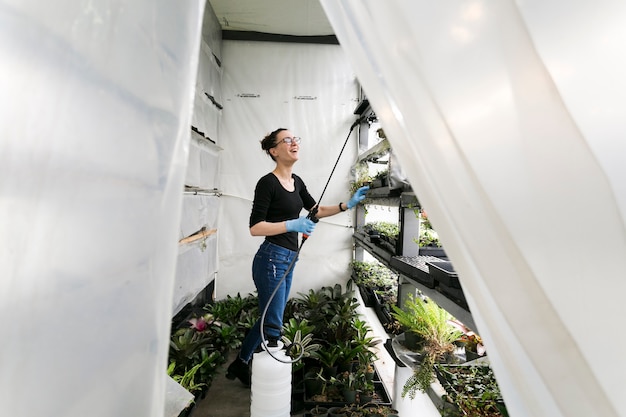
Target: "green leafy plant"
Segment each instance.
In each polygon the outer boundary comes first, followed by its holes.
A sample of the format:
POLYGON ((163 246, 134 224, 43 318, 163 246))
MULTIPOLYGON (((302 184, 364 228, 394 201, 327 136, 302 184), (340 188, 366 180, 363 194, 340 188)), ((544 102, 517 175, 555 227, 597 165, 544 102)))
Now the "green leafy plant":
POLYGON ((223 364, 229 351, 239 348, 245 332, 236 324, 241 316, 252 302, 252 297, 243 300, 239 295, 236 297, 229 297, 225 300, 205 306, 204 310, 210 312, 191 318, 187 321, 188 327, 174 327, 170 338, 169 361, 169 369, 173 378, 190 391, 207 389, 211 383, 219 365, 223 364), (218 315, 224 318, 224 321, 218 319, 218 315))
POLYGON ((339 412, 344 414, 348 417, 383 417, 394 416, 398 415, 398 410, 393 409, 392 407, 371 402, 366 403, 358 405, 354 404, 344 406, 340 408, 339 412))
POLYGON ((356 373, 349 371, 344 371, 337 376, 336 381, 337 379, 337 384, 340 388, 344 390, 355 391, 357 388, 357 382, 356 373))
POLYGON ((341 357, 341 348, 335 344, 330 345, 325 345, 320 347, 312 356, 316 358, 319 362, 322 367, 323 372, 327 375, 331 375, 336 373, 336 368, 339 361, 341 357))
POLYGON ((369 403, 362 406, 362 407, 366 412, 368 416, 379 417, 386 417, 392 415, 397 415, 399 410, 394 409, 390 406, 372 403, 369 403))
POLYGON ((306 319, 299 323, 295 319, 291 318, 287 324, 283 326, 284 333, 281 339, 286 347, 286 352, 294 361, 292 365, 292 371, 296 372, 304 367, 304 359, 312 357, 320 348, 322 346, 313 342, 313 333, 311 333, 313 326, 306 326, 306 319))
POLYGON ((380 344, 382 341, 371 336, 371 329, 367 323, 357 317, 353 322, 353 326, 356 332, 351 342, 352 345, 358 348, 356 351, 356 357, 360 368, 367 370, 369 365, 375 362, 374 361, 378 359, 377 355, 373 349, 376 345, 380 344))
POLYGON ((388 169, 384 169, 379 171, 375 174, 374 179, 383 179, 387 178, 389 174, 389 170, 388 169))
POLYGON ((181 329, 174 334, 170 342, 170 363, 168 367, 168 374, 182 386, 190 392, 194 393, 203 389, 209 386, 212 380, 218 366, 224 362, 224 358, 221 352, 214 348, 212 337, 208 336, 208 332, 200 332, 192 328, 187 329, 181 329))
POLYGON ((443 398, 446 402, 455 405, 457 413, 447 413, 462 416, 492 417, 508 416, 499 388, 491 367, 484 365, 458 366, 437 364, 435 368, 438 378, 446 392, 443 398))
POLYGON ((434 230, 429 220, 425 211, 421 209, 418 216, 420 219, 420 225, 419 236, 417 240, 415 238, 414 240, 418 245, 420 247, 441 247, 441 244, 438 233, 434 230))
POLYGON ((202 390, 208 384, 201 382, 195 382, 196 374, 204 364, 200 363, 186 371, 181 375, 175 373, 176 367, 176 362, 171 362, 167 370, 167 374, 171 377, 183 387, 191 393, 195 393, 202 390))
POLYGON ((369 262, 353 260, 350 264, 350 266, 352 273, 351 279, 355 284, 376 290, 392 288, 397 292, 397 277, 390 269, 378 262, 369 262))
POLYGON ((370 222, 364 225, 364 229, 368 234, 371 232, 375 232, 389 240, 394 240, 398 238, 399 232, 399 227, 397 223, 393 223, 384 221, 376 221, 374 222, 370 222))
POLYGON ((253 326, 259 316, 258 305, 258 296, 249 293, 246 297, 242 297, 239 293, 235 296, 228 296, 223 299, 207 305, 205 309, 220 321, 236 327, 242 336, 245 331, 253 326))
POLYGON ((373 179, 369 172, 369 167, 365 161, 362 161, 356 165, 354 169, 355 180, 350 182, 349 192, 351 196, 360 188, 367 185, 371 185, 373 179))
POLYGON ((433 368, 436 363, 443 361, 452 360, 455 347, 454 343, 463 333, 451 324, 452 316, 429 299, 414 296, 409 293, 402 309, 396 307, 393 313, 397 320, 402 320, 409 329, 422 337, 424 341, 421 351, 421 361, 414 371, 413 375, 404 384, 402 392, 403 398, 407 395, 411 398, 415 398, 417 391, 425 392, 433 381, 434 377, 433 368))
POLYGON ((425 304, 422 301, 411 294, 409 294, 405 300, 402 308, 396 305, 392 306, 392 317, 397 320, 404 332, 410 332, 414 333, 422 338, 425 338, 429 331, 428 327, 429 325, 425 318, 428 314, 425 304))
POLYGON ((484 345, 481 337, 462 323, 457 320, 451 320, 451 324, 458 329, 462 333, 457 342, 463 345, 467 355, 469 356, 468 352, 473 353, 476 357, 485 355, 486 349, 484 345))

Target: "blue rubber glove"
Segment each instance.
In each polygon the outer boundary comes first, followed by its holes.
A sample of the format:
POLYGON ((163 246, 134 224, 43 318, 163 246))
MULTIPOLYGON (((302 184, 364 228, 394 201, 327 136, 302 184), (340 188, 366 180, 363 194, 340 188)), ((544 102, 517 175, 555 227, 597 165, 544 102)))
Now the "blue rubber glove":
POLYGON ((316 225, 313 221, 309 219, 304 216, 295 219, 286 221, 286 226, 287 232, 296 232, 303 233, 308 235, 312 234, 313 231, 316 225))
POLYGON ((357 205, 360 202, 365 199, 367 192, 368 191, 370 187, 368 186, 363 186, 357 190, 348 202, 347 205, 348 209, 350 209, 357 205))

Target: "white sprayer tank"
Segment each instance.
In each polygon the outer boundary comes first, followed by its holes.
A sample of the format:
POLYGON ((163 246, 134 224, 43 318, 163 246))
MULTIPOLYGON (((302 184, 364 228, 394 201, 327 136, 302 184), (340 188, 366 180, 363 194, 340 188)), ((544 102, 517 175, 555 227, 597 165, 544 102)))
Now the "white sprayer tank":
POLYGON ((291 383, 292 371, 291 358, 285 354, 282 343, 279 341, 277 346, 267 346, 266 349, 270 351, 273 356, 288 363, 281 362, 275 359, 265 350, 254 354, 252 362, 251 387, 251 417, 289 417, 291 412, 291 383))

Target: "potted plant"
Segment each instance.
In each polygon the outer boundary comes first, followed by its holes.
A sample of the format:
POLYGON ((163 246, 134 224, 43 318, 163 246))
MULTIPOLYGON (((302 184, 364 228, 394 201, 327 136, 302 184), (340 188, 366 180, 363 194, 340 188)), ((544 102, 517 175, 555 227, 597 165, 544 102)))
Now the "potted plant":
POLYGON ((392 306, 392 317, 399 323, 404 335, 404 344, 409 350, 416 351, 420 351, 425 341, 425 336, 428 332, 428 325, 424 317, 426 314, 424 303, 416 301, 418 300, 410 293, 405 300, 402 308, 396 305, 392 306))
POLYGON ((369 417, 389 417, 398 416, 398 410, 386 405, 377 404, 373 403, 368 403, 362 407, 365 412, 365 415, 369 417))
POLYGON ((321 346, 313 341, 313 326, 309 325, 307 319, 303 319, 299 321, 294 318, 290 318, 283 326, 283 335, 281 339, 286 349, 286 353, 292 358, 297 360, 293 364, 294 372, 300 370, 304 365, 304 359, 312 357, 315 352, 319 350, 321 346))
POLYGON ((327 417, 328 415, 328 409, 329 408, 318 405, 317 405, 310 410, 310 414, 313 416, 322 417, 327 417))
MULTIPOLYGON (((405 301, 403 314, 398 314, 398 317, 409 317, 411 313, 416 316, 413 322, 412 331, 420 335, 424 340, 420 352, 420 362, 414 369, 413 375, 405 382, 402 392, 404 398, 407 394, 412 400, 418 391, 426 392, 434 378, 434 365, 439 362, 453 362, 457 360, 453 354, 456 346, 454 343, 463 333, 451 324, 452 316, 445 310, 436 305, 433 301, 426 298, 416 297, 409 295, 405 301)), ((401 312, 400 308, 396 310, 397 314, 401 312)))
POLYGON ((463 324, 457 320, 452 320, 451 324, 461 331, 462 334, 457 341, 457 343, 463 346, 465 352, 466 360, 471 361, 486 355, 486 350, 481 337, 463 324))
POLYGON ((389 170, 387 169, 383 169, 375 174, 372 178, 372 188, 378 188, 386 186, 388 186, 388 182, 389 170))
POLYGON ((357 384, 356 373, 349 371, 345 371, 337 376, 338 386, 340 387, 343 397, 344 401, 349 404, 356 403, 357 388, 357 384))
MULTIPOLYGON (((368 381, 377 388, 376 381, 373 377, 373 363, 376 359, 374 347, 381 341, 371 336, 371 330, 366 321, 361 319, 357 310, 359 304, 352 291, 343 292, 340 284, 304 293, 289 303, 288 314, 293 316, 285 316, 291 323, 291 317, 299 323, 306 317, 306 328, 312 327, 312 343, 319 345, 317 350, 310 352, 310 356, 304 359, 304 369, 306 393, 304 401, 307 407, 315 402, 328 407, 357 402, 358 398, 346 398, 346 391, 355 391, 368 381), (319 384, 316 389, 312 384, 319 384)), ((381 401, 389 401, 386 392, 372 390, 381 401)))
POLYGON ((364 225, 363 229, 370 237, 371 241, 386 250, 395 254, 397 245, 397 241, 399 234, 399 226, 395 223, 383 221, 377 221, 373 222, 370 222, 364 225))
POLYGON ((337 406, 338 407, 330 407, 328 410, 328 416, 331 417, 347 417, 347 411, 346 413, 345 407, 341 407, 337 406))
POLYGON ((372 380, 367 380, 362 373, 357 379, 358 383, 357 388, 358 394, 359 404, 366 404, 372 402, 374 398, 374 394, 375 386, 372 380))
POLYGON ((321 346, 317 351, 313 353, 313 357, 317 358, 322 368, 323 374, 328 377, 336 375, 338 370, 338 362, 341 357, 342 353, 341 347, 333 344, 334 345, 329 345, 321 346))
POLYGON ((176 329, 171 336, 170 341, 168 374, 190 392, 198 398, 204 397, 211 383, 219 365, 225 362, 225 355, 228 348, 240 342, 237 338, 233 340, 232 327, 217 321, 210 313, 188 320, 189 327, 176 329))

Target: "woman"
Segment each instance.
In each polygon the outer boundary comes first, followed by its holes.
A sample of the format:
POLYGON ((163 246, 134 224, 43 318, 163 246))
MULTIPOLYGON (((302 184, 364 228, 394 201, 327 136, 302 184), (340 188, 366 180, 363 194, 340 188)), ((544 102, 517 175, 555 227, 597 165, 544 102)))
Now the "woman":
MULTIPOLYGON (((276 164, 274 170, 261 178, 256 186, 249 226, 251 235, 266 237, 255 255, 252 266, 253 279, 258 293, 260 312, 264 310, 272 294, 297 254, 298 248, 298 233, 311 234, 317 224, 304 216, 299 216, 303 208, 309 211, 316 207, 317 211, 314 217, 321 218, 331 216, 352 208, 364 199, 369 187, 361 187, 348 202, 330 206, 316 206, 316 200, 309 194, 303 180, 292 172, 293 166, 299 157, 299 147, 300 139, 284 128, 279 128, 266 136, 261 142, 261 147, 272 159, 276 164)), ((261 342, 260 318, 246 336, 237 358, 229 365, 226 376, 230 379, 239 378, 244 385, 250 386, 249 361, 261 342)), ((288 299, 293 273, 293 267, 284 279, 269 306, 265 318, 263 329, 267 338, 279 339, 282 327, 284 310, 288 299)))

